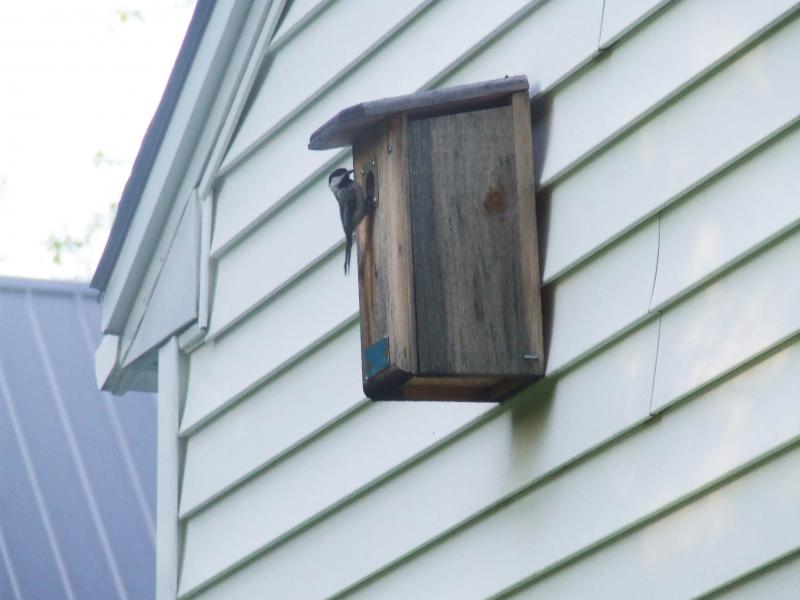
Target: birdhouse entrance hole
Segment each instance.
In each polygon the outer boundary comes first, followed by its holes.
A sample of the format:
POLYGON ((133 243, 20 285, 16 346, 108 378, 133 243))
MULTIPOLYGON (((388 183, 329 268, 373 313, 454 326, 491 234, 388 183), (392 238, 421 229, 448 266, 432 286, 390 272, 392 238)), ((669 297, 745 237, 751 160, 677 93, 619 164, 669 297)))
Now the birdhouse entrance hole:
POLYGON ((365 192, 368 203, 372 206, 376 205, 378 199, 376 195, 376 183, 375 179, 374 168, 367 171, 365 178, 365 192))

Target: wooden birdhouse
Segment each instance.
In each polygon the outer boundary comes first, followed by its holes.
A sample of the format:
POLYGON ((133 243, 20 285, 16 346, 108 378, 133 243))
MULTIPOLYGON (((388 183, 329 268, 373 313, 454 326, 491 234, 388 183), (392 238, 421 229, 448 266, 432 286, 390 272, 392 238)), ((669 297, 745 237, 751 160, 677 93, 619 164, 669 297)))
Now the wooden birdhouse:
POLYGON ((363 186, 373 208, 358 228, 358 266, 364 393, 372 399, 424 399, 498 401, 544 373, 540 286, 534 192, 530 106, 527 78, 519 76, 362 103, 345 109, 312 134, 308 148, 318 150, 352 145, 355 180, 363 186))

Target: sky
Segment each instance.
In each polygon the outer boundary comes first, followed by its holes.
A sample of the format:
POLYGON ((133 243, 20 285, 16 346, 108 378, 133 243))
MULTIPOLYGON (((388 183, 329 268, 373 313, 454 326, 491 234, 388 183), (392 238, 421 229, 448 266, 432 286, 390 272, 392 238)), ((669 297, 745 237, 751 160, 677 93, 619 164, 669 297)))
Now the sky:
POLYGON ((89 280, 95 268, 110 229, 112 205, 119 200, 143 136, 159 102, 194 8, 193 0, 34 0, 0 0, 0 276, 89 280), (61 263, 57 264, 52 241, 82 240, 89 239, 76 250, 61 251, 61 263))

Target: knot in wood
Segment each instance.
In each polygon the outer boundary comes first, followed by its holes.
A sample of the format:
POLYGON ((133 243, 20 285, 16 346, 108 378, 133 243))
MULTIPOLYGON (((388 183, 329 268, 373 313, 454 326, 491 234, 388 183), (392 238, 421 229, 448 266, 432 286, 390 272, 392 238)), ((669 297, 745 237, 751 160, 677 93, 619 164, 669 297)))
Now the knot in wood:
POLYGON ((501 185, 494 185, 486 194, 484 201, 484 205, 487 210, 495 214, 502 214, 508 207, 507 193, 501 185))

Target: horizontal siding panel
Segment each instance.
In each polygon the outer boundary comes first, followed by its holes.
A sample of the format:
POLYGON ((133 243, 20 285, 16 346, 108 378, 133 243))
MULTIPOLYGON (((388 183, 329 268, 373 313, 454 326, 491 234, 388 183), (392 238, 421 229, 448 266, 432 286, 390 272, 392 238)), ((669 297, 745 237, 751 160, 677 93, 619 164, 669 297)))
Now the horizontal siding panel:
MULTIPOLYGON (((677 598, 695 598, 769 559, 777 557, 797 547, 800 535, 800 448, 796 448, 729 484, 601 551, 520 594, 514 598, 595 598, 671 600, 677 598)), ((796 598, 798 590, 789 588, 776 596, 749 595, 745 598, 796 598)))
POLYGON ((341 257, 338 255, 329 259, 271 302, 267 310, 260 310, 242 324, 214 341, 201 347, 191 355, 187 400, 181 424, 181 433, 186 433, 234 400, 251 391, 273 372, 301 353, 309 351, 312 345, 358 312, 357 281, 355 277, 345 277, 342 272, 341 257))
POLYGON ((653 221, 563 279, 544 288, 545 314, 551 314, 550 342, 547 358, 547 374, 554 374, 647 316, 658 256, 658 223, 653 221))
MULTIPOLYGON (((214 253, 227 248, 274 207, 305 186, 310 178, 341 152, 310 152, 307 148, 308 137, 313 130, 346 106, 367 99, 408 93, 421 88, 444 75, 456 62, 475 49, 477 41, 487 36, 502 33, 497 28, 525 5, 519 0, 486 3, 479 0, 462 1, 446 0, 435 4, 382 48, 379 56, 360 65, 330 91, 323 95, 304 112, 225 175, 218 202, 213 247, 214 253), (448 29, 447 44, 443 43, 441 23, 457 23, 461 26, 448 29)), ((601 0, 591 0, 592 10, 587 13, 597 24, 591 40, 595 44, 599 24, 601 0)), ((553 58, 561 53, 560 46, 540 50, 553 58)), ((499 63, 496 76, 506 75, 505 64, 499 63)), ((572 47, 574 41, 561 36, 560 40, 572 47)), ((537 74, 527 73, 534 81, 537 74)))
MULTIPOLYGON (((236 245, 224 252, 217 251, 217 275, 211 329, 212 336, 224 330, 250 311, 281 286, 343 239, 334 201, 327 188, 327 170, 298 192, 293 201, 254 229, 236 245), (261 265, 259 277, 252 277, 253 264, 261 265)), ((538 80, 531 83, 534 89, 548 86, 591 55, 595 48, 596 18, 592 18, 579 2, 550 2, 532 11, 504 35, 454 73, 443 85, 452 85, 496 77, 498 63, 511 72, 537 73, 538 80), (559 46, 560 52, 553 54, 546 50, 559 46), (507 61, 512 59, 520 62, 515 66, 507 61), (556 22, 564 25, 556 28, 556 22)), ((351 161, 347 160, 330 167, 345 166, 351 161)))
POLYGON ((223 170, 229 160, 253 148, 288 114, 294 112, 323 86, 341 76, 341 71, 362 55, 417 7, 429 3, 418 0, 394 0, 377 10, 371 0, 353 0, 346 2, 334 2, 281 47, 269 60, 267 75, 242 122, 223 163, 223 170))
POLYGON ((281 27, 276 57, 223 166, 213 243, 217 269, 210 341, 192 354, 187 404, 180 430, 188 441, 180 508, 186 531, 180 595, 203 598, 324 597, 349 592, 366 597, 485 597, 507 589, 538 597, 642 597, 663 581, 656 595, 672 598, 711 592, 799 548, 800 516, 789 508, 800 499, 800 448, 777 454, 800 439, 800 404, 791 401, 800 387, 800 353, 799 280, 800 234, 789 231, 800 222, 796 163, 800 90, 800 18, 774 26, 797 2, 770 0, 757 8, 743 1, 674 2, 651 19, 664 2, 606 0, 601 33, 602 0, 493 3, 434 1, 370 58, 336 74, 422 2, 392 5, 375 31, 353 43, 335 41, 373 6, 335 2, 298 27, 317 3, 297 2, 281 27), (346 151, 313 153, 305 149, 309 132, 349 103, 427 87, 456 84, 523 72, 532 83, 537 177, 547 188, 541 193, 549 376, 504 405, 369 404, 361 393, 356 279, 342 277, 341 228, 326 183, 327 170, 350 161, 346 151), (772 25, 776 30, 713 75, 704 76, 772 25), (602 58, 583 68, 598 49, 637 29, 602 58), (300 66, 330 41, 331 51, 304 71, 300 66), (756 250, 725 277, 687 295, 756 250), (442 23, 457 23, 446 43, 442 43, 442 23))
MULTIPOLYGON (((800 590, 800 553, 792 558, 770 567, 758 573, 753 577, 722 593, 714 596, 715 599, 736 600, 766 599, 773 600, 795 600, 800 590)), ((800 539, 797 544, 800 546, 800 539)))
POLYGON ((604 49, 642 22, 660 7, 671 0, 605 0, 599 46, 604 49))
MULTIPOLYGON (((336 252, 292 286, 212 343, 193 353, 187 405, 182 426, 183 432, 195 427, 232 400, 253 389, 261 379, 316 339, 359 311, 355 278, 342 276, 341 253, 336 252), (263 352, 254 354, 251 348, 264 348, 263 352), (305 298, 302 307, 297 298, 305 298), (327 290, 325 294, 316 293, 321 289, 327 290)), ((647 318, 658 252, 658 223, 654 220, 567 278, 544 290, 552 317, 551 340, 548 358, 548 373, 555 373, 647 318)), ((234 283, 221 277, 230 287, 234 283)))
POLYGON ((800 222, 800 172, 797 161, 800 151, 800 129, 795 128, 792 132, 757 153, 730 172, 664 213, 661 219, 661 237, 658 270, 653 297, 653 306, 660 306, 668 303, 686 290, 707 279, 751 250, 760 246, 800 222))
MULTIPOLYGON (((215 336, 251 311, 260 303, 322 257, 337 243, 342 244, 344 239, 337 204, 327 185, 327 173, 301 192, 296 199, 254 230, 230 251, 216 259, 217 275, 214 293, 210 335, 215 336)), ((344 250, 337 254, 343 264, 344 250)))
POLYGON ((511 27, 441 81, 438 85, 449 86, 484 81, 506 75, 527 74, 531 88, 531 95, 539 94, 551 88, 597 54, 596 38, 599 27, 602 3, 594 0, 582 0, 578 2, 548 1, 533 3, 534 9, 525 15, 513 18, 511 27))
POLYGON ((610 241, 685 193, 784 128, 800 115, 800 70, 796 68, 795 58, 800 52, 800 20, 795 18, 719 72, 555 186, 545 206, 548 235, 544 264, 544 279, 549 282, 610 241))
POLYGON ((341 334, 301 360, 284 373, 246 397, 229 411, 216 418, 188 438, 181 496, 181 516, 185 516, 265 465, 272 462, 328 424, 364 403, 361 380, 359 327, 353 324, 341 334))
POLYGON ((746 362, 749 358, 774 346, 800 331, 800 231, 738 267, 733 272, 663 313, 662 319, 658 361, 653 393, 653 410, 657 411, 701 386, 746 362))
POLYGON ((546 118, 537 119, 533 137, 545 148, 540 161, 542 187, 549 185, 577 162, 599 146, 639 120, 746 43, 767 26, 797 4, 797 0, 769 0, 755 4, 750 0, 704 0, 700 2, 677 2, 606 55, 545 99, 549 106, 545 113, 546 118))
POLYGON ((370 405, 289 457, 225 497, 224 501, 213 505, 187 521, 180 592, 185 594, 212 577, 253 555, 260 549, 332 506, 351 496, 360 488, 387 473, 492 408, 486 404, 460 403, 379 403, 370 405))
MULTIPOLYGON (((634 434, 592 456, 510 504, 448 538, 364 588, 354 597, 407 598, 484 598, 535 575, 543 573, 683 501, 767 454, 800 438, 800 403, 791 401, 800 385, 800 345, 796 344, 703 395, 650 421, 634 434)), ((771 531, 775 547, 764 546, 765 557, 784 550, 800 540, 800 512, 795 509, 800 496, 800 449, 788 459, 781 459, 762 469, 769 479, 748 476, 744 494, 750 502, 755 488, 763 489, 761 502, 748 503, 750 523, 724 518, 726 502, 700 501, 690 511, 700 511, 713 530, 724 529, 733 539, 755 533, 753 517, 771 531), (775 514, 765 519, 765 506, 775 507, 775 514)), ((662 544, 648 545, 649 553, 635 543, 635 557, 626 552, 627 561, 611 559, 616 545, 597 550, 595 566, 612 577, 587 576, 573 572, 551 588, 558 598, 631 598, 651 597, 640 588, 632 595, 601 591, 599 579, 608 580, 608 586, 628 581, 618 574, 652 574, 640 566, 645 561, 671 579, 682 570, 676 567, 665 568, 659 557, 662 544), (567 592, 567 585, 576 586, 574 593, 567 592)), ((668 528, 687 542, 679 551, 670 544, 663 544, 664 559, 673 558, 700 541, 693 534, 704 529, 685 525, 668 528)), ((674 593, 662 597, 685 598, 693 594, 674 593)), ((755 536, 749 546, 760 545, 755 536)), ((350 526, 359 527, 355 518, 350 526)))
POLYGON ((324 598, 387 565, 507 497, 648 418, 657 336, 657 324, 648 324, 559 379, 543 381, 507 403, 496 414, 469 432, 315 525, 313 529, 291 539, 206 591, 201 598, 252 597, 268 587, 276 597, 324 598), (293 570, 299 564, 326 565, 311 577, 300 581, 293 570))
POLYGON ((302 26, 302 22, 307 22, 312 19, 328 5, 335 0, 285 0, 290 7, 280 23, 276 32, 273 44, 279 44, 284 43, 293 36, 293 31, 296 33, 302 26))

